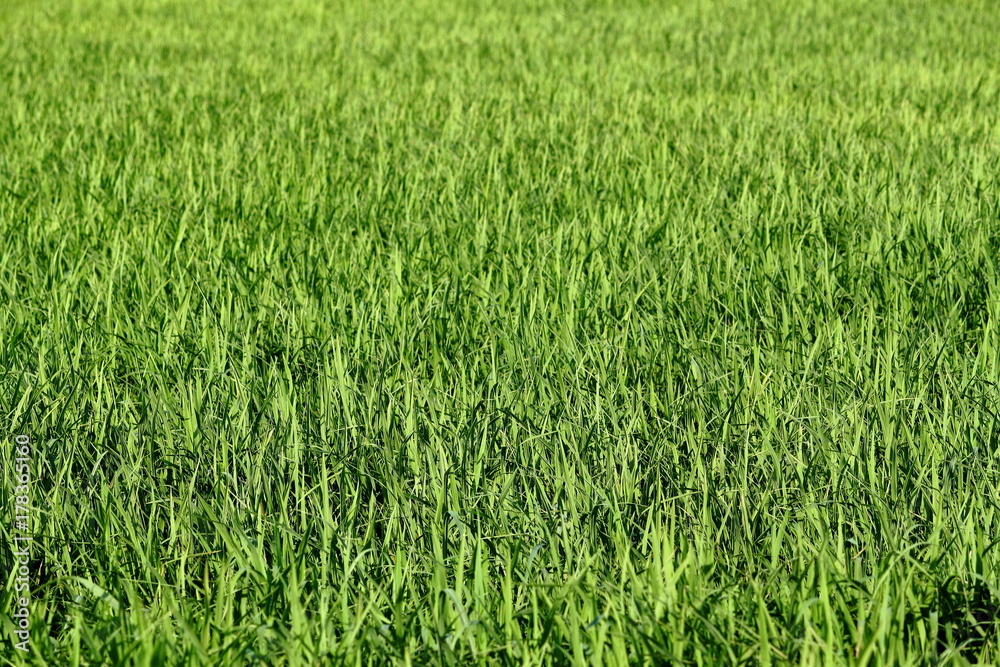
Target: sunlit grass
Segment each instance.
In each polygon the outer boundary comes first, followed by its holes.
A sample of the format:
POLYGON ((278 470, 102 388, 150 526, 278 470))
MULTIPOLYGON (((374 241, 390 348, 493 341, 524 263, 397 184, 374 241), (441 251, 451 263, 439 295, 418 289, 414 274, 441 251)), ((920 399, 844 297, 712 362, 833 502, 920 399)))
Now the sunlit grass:
MULTIPOLYGON (((1000 333, 999 329, 1000 7, 988 2, 550 2, 117 2, 19 2, 0 9, 0 374, 6 471, 13 468, 13 433, 35 439, 32 665, 569 664, 923 665, 997 661, 1000 333)), ((12 586, 4 587, 0 612, 14 610, 12 586)), ((5 647, 3 664, 21 664, 26 656, 5 647)))

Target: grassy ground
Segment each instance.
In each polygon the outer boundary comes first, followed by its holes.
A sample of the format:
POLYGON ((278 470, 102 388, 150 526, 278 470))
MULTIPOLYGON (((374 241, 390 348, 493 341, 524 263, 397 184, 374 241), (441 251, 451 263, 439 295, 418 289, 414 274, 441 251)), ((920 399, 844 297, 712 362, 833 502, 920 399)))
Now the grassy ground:
POLYGON ((723 0, 688 2, 249 2, 68 0, 3 4, 0 19, 0 400, 3 417, 3 664, 95 665, 548 664, 928 665, 1000 660, 993 618, 1000 595, 1000 196, 1000 8, 994 2, 723 0), (31 653, 13 649, 14 434, 31 437, 31 653))

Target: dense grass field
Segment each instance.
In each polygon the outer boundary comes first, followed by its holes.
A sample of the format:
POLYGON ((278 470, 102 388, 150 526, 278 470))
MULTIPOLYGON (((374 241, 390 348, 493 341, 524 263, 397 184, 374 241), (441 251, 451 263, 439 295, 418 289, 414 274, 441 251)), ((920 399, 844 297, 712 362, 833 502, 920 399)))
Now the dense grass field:
POLYGON ((54 0, 0 4, 0 411, 2 415, 2 665, 920 665, 1000 662, 995 618, 1000 595, 1000 6, 991 0, 399 1, 54 0), (30 438, 30 650, 15 649, 15 435, 30 438))

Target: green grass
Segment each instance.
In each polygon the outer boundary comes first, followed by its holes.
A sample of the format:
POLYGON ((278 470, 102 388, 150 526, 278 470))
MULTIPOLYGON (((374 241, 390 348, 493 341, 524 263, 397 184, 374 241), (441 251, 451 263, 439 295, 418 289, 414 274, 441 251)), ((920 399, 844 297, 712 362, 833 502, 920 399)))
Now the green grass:
POLYGON ((0 403, 3 419, 3 665, 294 665, 390 663, 412 665, 918 665, 1000 661, 994 618, 1000 595, 1000 49, 1000 6, 993 2, 780 0, 448 2, 59 1, 4 4, 0 14, 0 403), (14 436, 33 438, 32 653, 12 649, 14 436))

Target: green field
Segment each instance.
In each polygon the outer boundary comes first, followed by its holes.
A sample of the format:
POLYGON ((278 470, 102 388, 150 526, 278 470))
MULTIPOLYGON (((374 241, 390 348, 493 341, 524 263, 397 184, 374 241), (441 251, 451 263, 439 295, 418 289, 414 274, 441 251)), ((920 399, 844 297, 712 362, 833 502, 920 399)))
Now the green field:
POLYGON ((1000 11, 994 0, 395 1, 32 0, 0 3, 0 249, 1 665, 911 665, 1000 663, 1000 11), (30 443, 30 644, 17 650, 16 535, 16 435, 30 443))

